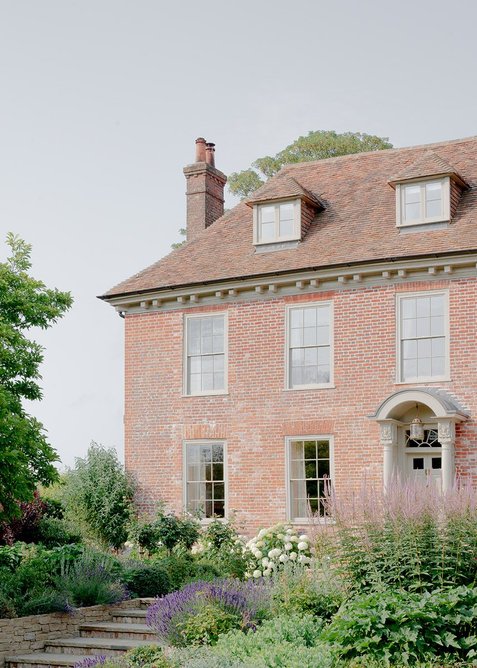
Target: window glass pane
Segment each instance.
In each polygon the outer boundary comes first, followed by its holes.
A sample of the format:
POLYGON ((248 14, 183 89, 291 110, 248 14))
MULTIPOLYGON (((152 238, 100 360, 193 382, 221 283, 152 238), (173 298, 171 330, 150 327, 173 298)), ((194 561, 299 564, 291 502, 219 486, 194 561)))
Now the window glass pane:
POLYGON ((190 374, 188 383, 189 391, 192 394, 201 392, 201 375, 199 374, 190 374))
POLYGON ((304 318, 304 310, 302 309, 291 309, 290 312, 291 324, 292 328, 301 327, 303 326, 304 318))
POLYGON ((303 459, 304 457, 304 446, 303 441, 292 441, 291 444, 291 455, 293 459, 303 459))
POLYGON ((305 479, 305 461, 302 459, 291 459, 291 479, 305 479))
POLYGON ((426 337, 430 336, 430 317, 420 318, 419 316, 416 320, 416 333, 417 337, 426 337))
POLYGON ((402 346, 402 353, 404 359, 413 359, 417 357, 417 340, 404 340, 402 346))
POLYGON ((330 454, 329 447, 329 441, 324 440, 320 440, 317 444, 317 452, 318 458, 322 459, 323 458, 329 458, 330 454))
POLYGON ((330 367, 325 365, 321 365, 319 366, 318 367, 318 376, 317 380, 318 384, 330 383, 330 367))
POLYGON ((329 326, 319 326, 317 329, 317 344, 320 345, 325 345, 329 344, 330 338, 330 330, 329 326))
POLYGON ((402 374, 403 380, 407 380, 411 378, 415 378, 417 375, 417 359, 403 359, 402 364, 402 374))
POLYGON ((432 336, 441 336, 445 334, 444 327, 445 327, 444 316, 434 316, 436 317, 431 317, 430 322, 430 328, 432 336))
POLYGON ((441 200, 432 200, 426 202, 426 218, 431 218, 440 217, 442 214, 442 205, 441 200))
POLYGON ((292 203, 285 203, 287 204, 282 204, 279 206, 279 210, 280 220, 293 220, 294 216, 294 204, 292 203))
POLYGON ((214 516, 219 517, 225 517, 224 502, 225 501, 219 501, 214 499, 213 508, 213 512, 214 516))
POLYGON ((304 385, 315 385, 319 383, 318 376, 319 378, 318 370, 318 366, 306 366, 303 370, 303 374, 302 376, 304 385))
POLYGON ((225 387, 224 373, 222 372, 215 372, 214 375, 214 390, 223 390, 225 387))
POLYGON ((330 357, 330 351, 329 347, 319 347, 318 350, 318 364, 321 365, 329 365, 330 357))
POLYGON ((421 339, 417 341, 417 354, 420 359, 427 357, 431 357, 431 339, 421 339))
POLYGON ((444 295, 435 295, 430 298, 431 302, 431 315, 434 316, 440 315, 444 315, 444 295))
POLYGON ((442 186, 441 182, 432 182, 427 184, 426 185, 426 217, 430 218, 433 217, 437 217, 442 215, 442 186))
POLYGON ((431 340, 432 353, 432 357, 445 357, 445 340, 442 336, 442 338, 435 338, 431 340))
POLYGON ((420 185, 409 185, 404 187, 404 196, 406 204, 415 203, 420 203, 420 197, 421 189, 420 185))
POLYGON ((419 297, 416 304, 417 310, 416 314, 418 318, 426 317, 430 316, 431 302, 430 297, 419 297))
POLYGON ((317 464, 316 460, 309 460, 305 462, 305 477, 308 478, 316 478, 317 476, 317 464))
POLYGON ((308 460, 309 459, 316 459, 316 441, 305 441, 304 444, 304 458, 308 460))
POLYGON ((262 223, 261 228, 260 236, 260 240, 265 242, 268 241, 273 241, 275 238, 275 222, 271 223, 262 223))
POLYGON ((225 493, 224 488, 224 484, 223 482, 217 483, 216 481, 213 486, 213 492, 214 498, 216 498, 222 500, 224 499, 224 495, 225 493))
POLYGON ((213 356, 202 356, 201 359, 201 369, 203 373, 209 373, 213 372, 213 356))
POLYGON ((221 463, 214 463, 212 466, 212 479, 216 481, 220 481, 224 479, 223 472, 223 464, 221 463))
POLYGON ((223 372, 224 368, 224 355, 216 355, 212 356, 214 372, 223 372))
POLYGON ((416 336, 416 319, 404 319, 402 325, 402 334, 403 338, 412 338, 416 336))
POLYGON ((221 444, 214 444, 212 447, 213 461, 216 462, 223 462, 224 458, 223 455, 223 445, 221 444))
POLYGON ((316 498, 318 497, 318 485, 317 480, 306 480, 306 489, 307 497, 316 498))
POLYGON ((325 477, 329 478, 330 476, 330 464, 329 460, 319 460, 318 463, 318 476, 321 478, 325 477))
POLYGON ((420 220, 421 216, 420 215, 420 204, 406 204, 405 209, 405 218, 407 221, 420 220))
POLYGON ((424 459, 422 458, 413 458, 413 470, 423 470, 424 468, 424 459))
POLYGON ((288 237, 292 237, 294 234, 294 224, 293 220, 280 220, 279 225, 279 235, 281 238, 288 237))
POLYGON ((418 359, 418 376, 421 377, 427 377, 431 376, 431 359, 429 358, 421 358, 423 359, 418 359))
POLYGON ((303 332, 303 342, 305 346, 312 346, 316 345, 317 341, 317 327, 304 327, 303 332))
POLYGON ((291 350, 291 358, 292 366, 303 366, 304 362, 305 350, 304 348, 296 348, 291 350))
POLYGON ((291 385, 294 386, 299 386, 304 384, 303 373, 303 367, 296 367, 292 368, 291 377, 291 385))
POLYGON ((298 329, 294 327, 291 331, 290 342, 291 347, 296 347, 303 346, 303 330, 302 328, 298 329))
POLYGON ((311 327, 311 326, 315 327, 317 323, 317 309, 315 308, 308 308, 304 310, 304 326, 307 327, 311 327))
POLYGON ((416 298, 406 298, 401 300, 401 310, 403 318, 415 318, 417 314, 416 313, 416 298))
POLYGON ((432 457, 432 469, 437 470, 441 469, 442 467, 442 461, 440 457, 432 457))
POLYGON ((266 223, 275 222, 275 207, 273 206, 261 206, 260 209, 260 216, 262 224, 266 223))
POLYGON ((445 376, 445 357, 433 357, 431 365, 432 372, 432 376, 445 376))
POLYGON ((318 348, 314 347, 310 348, 306 348, 304 351, 305 357, 304 356, 304 361, 306 366, 316 366, 318 363, 318 348))

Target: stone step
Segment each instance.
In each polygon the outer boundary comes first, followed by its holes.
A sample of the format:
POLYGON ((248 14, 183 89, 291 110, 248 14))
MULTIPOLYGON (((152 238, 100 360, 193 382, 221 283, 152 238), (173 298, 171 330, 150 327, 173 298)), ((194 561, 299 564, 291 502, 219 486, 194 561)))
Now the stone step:
POLYGON ((45 646, 45 652, 53 654, 82 655, 95 656, 99 655, 106 656, 114 656, 134 648, 149 645, 151 640, 124 638, 95 638, 75 637, 77 638, 61 639, 47 642, 45 646))
POLYGON ((81 637, 88 638, 126 638, 148 640, 151 642, 157 641, 157 636, 146 624, 136 623, 131 624, 122 622, 94 622, 81 625, 79 631, 81 637))
POLYGON ((25 654, 13 656, 7 656, 5 660, 7 668, 55 668, 59 667, 63 668, 71 668, 75 663, 91 657, 91 655, 71 655, 60 653, 43 653, 39 652, 37 653, 25 654))
POLYGON ((147 613, 147 608, 143 608, 139 609, 132 609, 118 610, 113 613, 112 617, 112 621, 118 623, 141 624, 145 624, 146 617, 147 613))

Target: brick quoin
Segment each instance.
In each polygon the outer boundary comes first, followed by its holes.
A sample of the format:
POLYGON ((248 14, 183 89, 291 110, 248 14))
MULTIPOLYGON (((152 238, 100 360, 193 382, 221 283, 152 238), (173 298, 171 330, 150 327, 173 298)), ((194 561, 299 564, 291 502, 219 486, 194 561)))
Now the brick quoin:
MULTIPOLYGON (((477 399, 475 395, 477 323, 475 302, 476 278, 459 280, 421 281, 383 287, 336 291, 189 309, 187 313, 228 312, 228 396, 183 397, 183 310, 130 315, 126 316, 126 407, 125 418, 126 466, 140 480, 140 501, 144 510, 152 510, 158 500, 166 500, 173 511, 183 511, 183 439, 226 439, 228 454, 228 507, 249 532, 286 519, 286 481, 285 436, 330 434, 334 436, 335 481, 336 491, 359 489, 365 480, 379 485, 382 481, 383 452, 377 424, 368 418, 385 398, 407 385, 396 385, 396 295, 408 292, 449 289, 451 382, 425 384, 443 388, 458 397, 472 416, 477 410, 477 399), (334 388, 303 390, 285 390, 285 316, 287 304, 312 304, 330 300, 334 303, 334 388)), ((458 474, 469 476, 477 483, 477 432, 475 420, 469 420, 457 426, 456 465, 458 474)))

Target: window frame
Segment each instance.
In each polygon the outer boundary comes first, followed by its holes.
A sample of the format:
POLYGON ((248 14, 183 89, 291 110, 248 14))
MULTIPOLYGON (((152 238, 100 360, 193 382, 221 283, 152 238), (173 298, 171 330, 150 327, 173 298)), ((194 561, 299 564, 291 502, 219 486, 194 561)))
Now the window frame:
MULTIPOLYGON (((332 486, 334 484, 335 476, 335 459, 334 434, 322 434, 320 435, 297 435, 285 437, 285 475, 286 497, 286 521, 292 524, 301 525, 313 524, 317 519, 308 517, 302 518, 293 518, 292 513, 291 472, 291 445, 293 441, 320 440, 326 440, 329 442, 330 480, 332 486)), ((333 518, 324 516, 319 519, 323 523, 333 523, 333 518)))
POLYGON ((297 241, 301 239, 301 198, 294 198, 265 202, 261 202, 253 206, 253 229, 254 245, 258 246, 262 245, 265 246, 271 244, 281 243, 291 241, 297 241), (294 230, 292 235, 286 236, 279 236, 279 207, 284 204, 293 204, 294 208, 294 230), (260 215, 262 208, 272 206, 275 208, 275 238, 270 240, 261 240, 261 219, 260 215))
POLYGON ((183 317, 183 380, 182 397, 209 396, 228 395, 228 311, 214 311, 205 313, 185 313, 183 317), (191 319, 212 317, 223 316, 224 320, 224 388, 220 390, 210 390, 193 393, 189 392, 188 381, 188 322, 191 319))
POLYGON ((334 388, 334 304, 333 300, 324 300, 316 301, 310 302, 303 302, 299 304, 287 305, 285 317, 285 352, 284 356, 285 360, 285 391, 295 391, 334 388), (291 311, 294 310, 320 306, 328 306, 330 309, 330 322, 329 326, 330 334, 330 380, 326 383, 311 384, 291 386, 291 366, 290 362, 291 338, 291 311))
POLYGON ((191 445, 195 446, 206 445, 222 445, 223 449, 223 460, 224 504, 224 518, 210 517, 211 518, 204 517, 200 519, 201 524, 205 525, 215 521, 227 522, 229 516, 228 497, 229 499, 228 480, 228 462, 227 441, 224 439, 184 439, 182 445, 182 464, 183 468, 182 477, 182 492, 183 508, 185 512, 190 512, 188 508, 187 499, 187 446, 191 445))
POLYGON ((450 318, 449 289, 439 289, 437 290, 431 290, 412 292, 401 292, 396 295, 396 378, 396 384, 412 384, 424 382, 428 383, 450 381, 450 318), (401 346, 402 340, 401 336, 402 324, 402 303, 403 299, 417 297, 435 296, 441 294, 444 298, 444 327, 445 349, 445 367, 444 374, 440 376, 418 376, 406 379, 403 379, 402 369, 401 346))
POLYGON ((410 227, 441 222, 449 222, 451 217, 450 214, 450 176, 440 177, 412 180, 396 184, 396 227, 410 227), (425 192, 426 184, 440 182, 442 189, 442 214, 434 217, 425 217, 425 192), (415 186, 420 185, 420 206, 421 218, 409 221, 405 221, 405 190, 407 186, 415 186))

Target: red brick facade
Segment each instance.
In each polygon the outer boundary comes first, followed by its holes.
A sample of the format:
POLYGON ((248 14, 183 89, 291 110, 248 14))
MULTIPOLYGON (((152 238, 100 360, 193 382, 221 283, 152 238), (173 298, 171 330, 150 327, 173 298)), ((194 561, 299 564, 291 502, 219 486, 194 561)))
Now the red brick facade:
MULTIPOLYGON (((365 478, 377 482, 382 480, 383 449, 380 440, 378 425, 368 417, 385 398, 403 387, 396 384, 396 293, 447 288, 450 299, 451 382, 432 384, 450 390, 472 415, 476 413, 477 345, 476 278, 466 279, 412 282, 373 288, 351 289, 281 298, 267 298, 199 309, 204 313, 227 310, 228 314, 228 395, 183 397, 183 310, 126 316, 126 399, 125 427, 127 468, 139 477, 142 501, 146 506, 154 501, 165 500, 178 512, 183 508, 183 441, 197 439, 223 439, 227 441, 228 506, 250 529, 273 524, 286 518, 286 483, 285 436, 332 435, 334 439, 334 479, 337 491, 360 486, 365 478), (334 307, 334 388, 315 390, 285 390, 285 309, 288 304, 332 299, 334 307)), ((456 443, 456 465, 459 473, 468 474, 477 482, 477 424, 470 420, 459 425, 456 443)))

